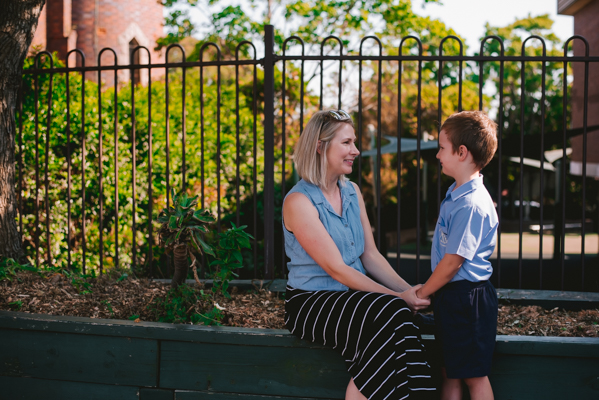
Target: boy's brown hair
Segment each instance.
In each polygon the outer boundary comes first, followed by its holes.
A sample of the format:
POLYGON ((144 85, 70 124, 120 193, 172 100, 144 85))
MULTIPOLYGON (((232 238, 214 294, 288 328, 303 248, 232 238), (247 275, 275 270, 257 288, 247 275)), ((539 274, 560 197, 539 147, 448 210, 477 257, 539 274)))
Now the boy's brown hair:
POLYGON ((497 149, 497 124, 493 121, 482 111, 463 111, 452 115, 442 124, 441 131, 445 130, 445 133, 452 144, 454 154, 458 151, 460 146, 463 145, 471 152, 476 167, 481 170, 491 161, 497 149))

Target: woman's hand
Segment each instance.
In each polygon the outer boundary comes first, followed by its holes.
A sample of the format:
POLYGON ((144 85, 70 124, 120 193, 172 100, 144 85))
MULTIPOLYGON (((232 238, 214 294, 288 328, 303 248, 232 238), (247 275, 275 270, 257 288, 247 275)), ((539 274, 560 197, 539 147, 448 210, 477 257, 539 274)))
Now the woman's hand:
POLYGON ((401 293, 399 297, 401 297, 407 304, 410 309, 414 312, 427 308, 431 304, 430 298, 420 298, 416 296, 416 291, 423 285, 419 284, 401 293))

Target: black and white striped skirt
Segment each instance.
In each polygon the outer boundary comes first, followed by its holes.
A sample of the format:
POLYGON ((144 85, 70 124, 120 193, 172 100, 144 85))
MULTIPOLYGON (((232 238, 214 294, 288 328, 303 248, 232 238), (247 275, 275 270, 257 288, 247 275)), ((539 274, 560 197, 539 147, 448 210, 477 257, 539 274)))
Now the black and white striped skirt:
POLYGON ((318 344, 329 346, 341 353, 346 362, 347 368, 360 392, 370 400, 429 399, 436 397, 430 366, 426 359, 418 327, 413 323, 414 319, 411 311, 403 300, 395 296, 378 293, 355 291, 305 291, 288 287, 286 293, 285 323, 291 334, 318 344))

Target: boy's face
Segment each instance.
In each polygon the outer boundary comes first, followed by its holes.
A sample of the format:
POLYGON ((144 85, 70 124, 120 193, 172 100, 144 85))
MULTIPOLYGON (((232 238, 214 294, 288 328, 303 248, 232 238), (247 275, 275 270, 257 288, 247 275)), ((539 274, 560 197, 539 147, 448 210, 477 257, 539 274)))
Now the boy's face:
POLYGON ((445 131, 446 130, 442 130, 439 136, 439 149, 436 158, 440 161, 442 168, 442 172, 446 175, 451 177, 455 179, 460 163, 459 158, 459 154, 453 151, 453 146, 448 137, 445 131))

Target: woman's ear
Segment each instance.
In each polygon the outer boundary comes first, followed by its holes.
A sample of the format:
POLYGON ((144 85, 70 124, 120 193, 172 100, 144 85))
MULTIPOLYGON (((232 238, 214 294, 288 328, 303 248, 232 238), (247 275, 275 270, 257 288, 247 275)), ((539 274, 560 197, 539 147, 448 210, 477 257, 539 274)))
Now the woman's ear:
POLYGON ((318 140, 317 144, 317 148, 316 150, 318 154, 321 154, 321 149, 322 141, 320 140, 318 140))

